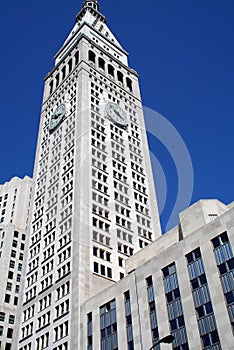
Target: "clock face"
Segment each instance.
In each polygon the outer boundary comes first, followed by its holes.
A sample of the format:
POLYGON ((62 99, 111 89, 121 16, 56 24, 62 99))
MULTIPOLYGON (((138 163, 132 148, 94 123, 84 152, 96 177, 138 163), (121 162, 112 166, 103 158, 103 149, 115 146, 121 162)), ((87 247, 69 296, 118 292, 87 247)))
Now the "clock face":
POLYGON ((118 105, 112 102, 108 102, 106 106, 106 113, 108 117, 108 118, 116 124, 123 127, 127 127, 128 124, 127 119, 127 115, 123 109, 118 105))
POLYGON ((50 132, 53 132, 58 125, 62 122, 65 116, 66 108, 65 109, 65 104, 60 104, 62 105, 58 106, 51 117, 49 127, 50 132))

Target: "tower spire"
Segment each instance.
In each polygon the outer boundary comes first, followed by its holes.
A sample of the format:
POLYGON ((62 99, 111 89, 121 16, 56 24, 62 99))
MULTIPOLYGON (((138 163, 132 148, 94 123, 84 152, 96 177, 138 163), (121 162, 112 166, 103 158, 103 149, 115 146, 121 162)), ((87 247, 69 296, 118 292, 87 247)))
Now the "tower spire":
POLYGON ((99 11, 99 4, 97 0, 85 0, 85 2, 83 4, 83 8, 88 7, 95 9, 97 11, 99 11))

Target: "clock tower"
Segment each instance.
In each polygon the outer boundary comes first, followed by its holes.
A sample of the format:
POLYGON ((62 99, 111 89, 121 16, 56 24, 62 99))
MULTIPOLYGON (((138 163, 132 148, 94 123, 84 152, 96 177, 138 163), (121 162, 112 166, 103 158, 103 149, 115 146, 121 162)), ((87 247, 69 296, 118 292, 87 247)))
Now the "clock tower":
POLYGON ((34 171, 35 190, 32 212, 32 219, 23 304, 21 314, 18 349, 23 350, 48 348, 56 350, 79 349, 80 323, 80 305, 86 300, 125 276, 125 260, 160 236, 161 232, 146 134, 137 73, 128 66, 128 55, 107 26, 105 17, 99 12, 99 3, 95 0, 86 0, 76 18, 76 23, 55 58, 55 66, 46 77, 34 171))

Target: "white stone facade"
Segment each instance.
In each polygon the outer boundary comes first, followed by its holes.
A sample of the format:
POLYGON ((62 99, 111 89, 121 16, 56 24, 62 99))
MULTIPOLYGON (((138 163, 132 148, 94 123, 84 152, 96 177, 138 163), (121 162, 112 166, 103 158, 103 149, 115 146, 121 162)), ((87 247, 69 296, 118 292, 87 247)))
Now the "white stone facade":
MULTIPOLYGON (((153 344, 153 336, 156 341, 171 333, 176 337, 172 349, 222 349, 229 350, 233 349, 234 313, 234 210, 216 200, 199 201, 182 213, 183 221, 175 228, 129 259, 127 263, 128 276, 83 304, 82 309, 82 321, 83 337, 81 349, 91 349, 95 350, 108 348, 101 313, 103 306, 114 300, 116 304, 116 324, 114 328, 115 332, 109 330, 109 338, 118 337, 118 350, 133 349, 138 350, 149 349, 153 344), (125 310, 126 304, 126 292, 129 292, 131 308, 131 321, 127 318, 125 310), (217 214, 217 218, 208 223, 210 214, 217 214), (132 343, 128 342, 129 335, 133 334, 132 343), (199 266, 199 270, 193 271, 194 265, 199 266), (93 320, 92 327, 87 320, 93 320), (194 228, 189 224, 194 222, 194 228), (174 282, 174 288, 170 290, 174 282)), ((161 349, 170 349, 170 345, 162 344, 161 349)), ((160 348, 156 345, 155 350, 160 348)))
POLYGON ((99 5, 94 1, 86 1, 77 16, 75 26, 55 58, 55 67, 46 78, 34 172, 35 186, 32 213, 32 219, 27 270, 27 280, 23 302, 19 341, 16 349, 78 349, 80 340, 80 305, 89 298, 125 276, 125 260, 160 236, 161 232, 145 128, 137 73, 128 67, 127 54, 107 27, 104 16, 97 11, 99 5), (106 105, 111 106, 109 113, 106 105))

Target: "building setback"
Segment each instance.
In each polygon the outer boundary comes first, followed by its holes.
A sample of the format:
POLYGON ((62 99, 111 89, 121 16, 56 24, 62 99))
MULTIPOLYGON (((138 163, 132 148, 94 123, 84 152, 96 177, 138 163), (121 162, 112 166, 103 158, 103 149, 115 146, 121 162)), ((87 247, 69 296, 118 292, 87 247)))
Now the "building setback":
POLYGON ((0 186, 0 281, 1 279, 0 288, 0 349, 10 350, 16 321, 16 313, 25 272, 25 266, 23 263, 27 251, 28 235, 28 225, 31 193, 33 185, 32 179, 26 176, 23 180, 15 177, 8 182, 0 186))

